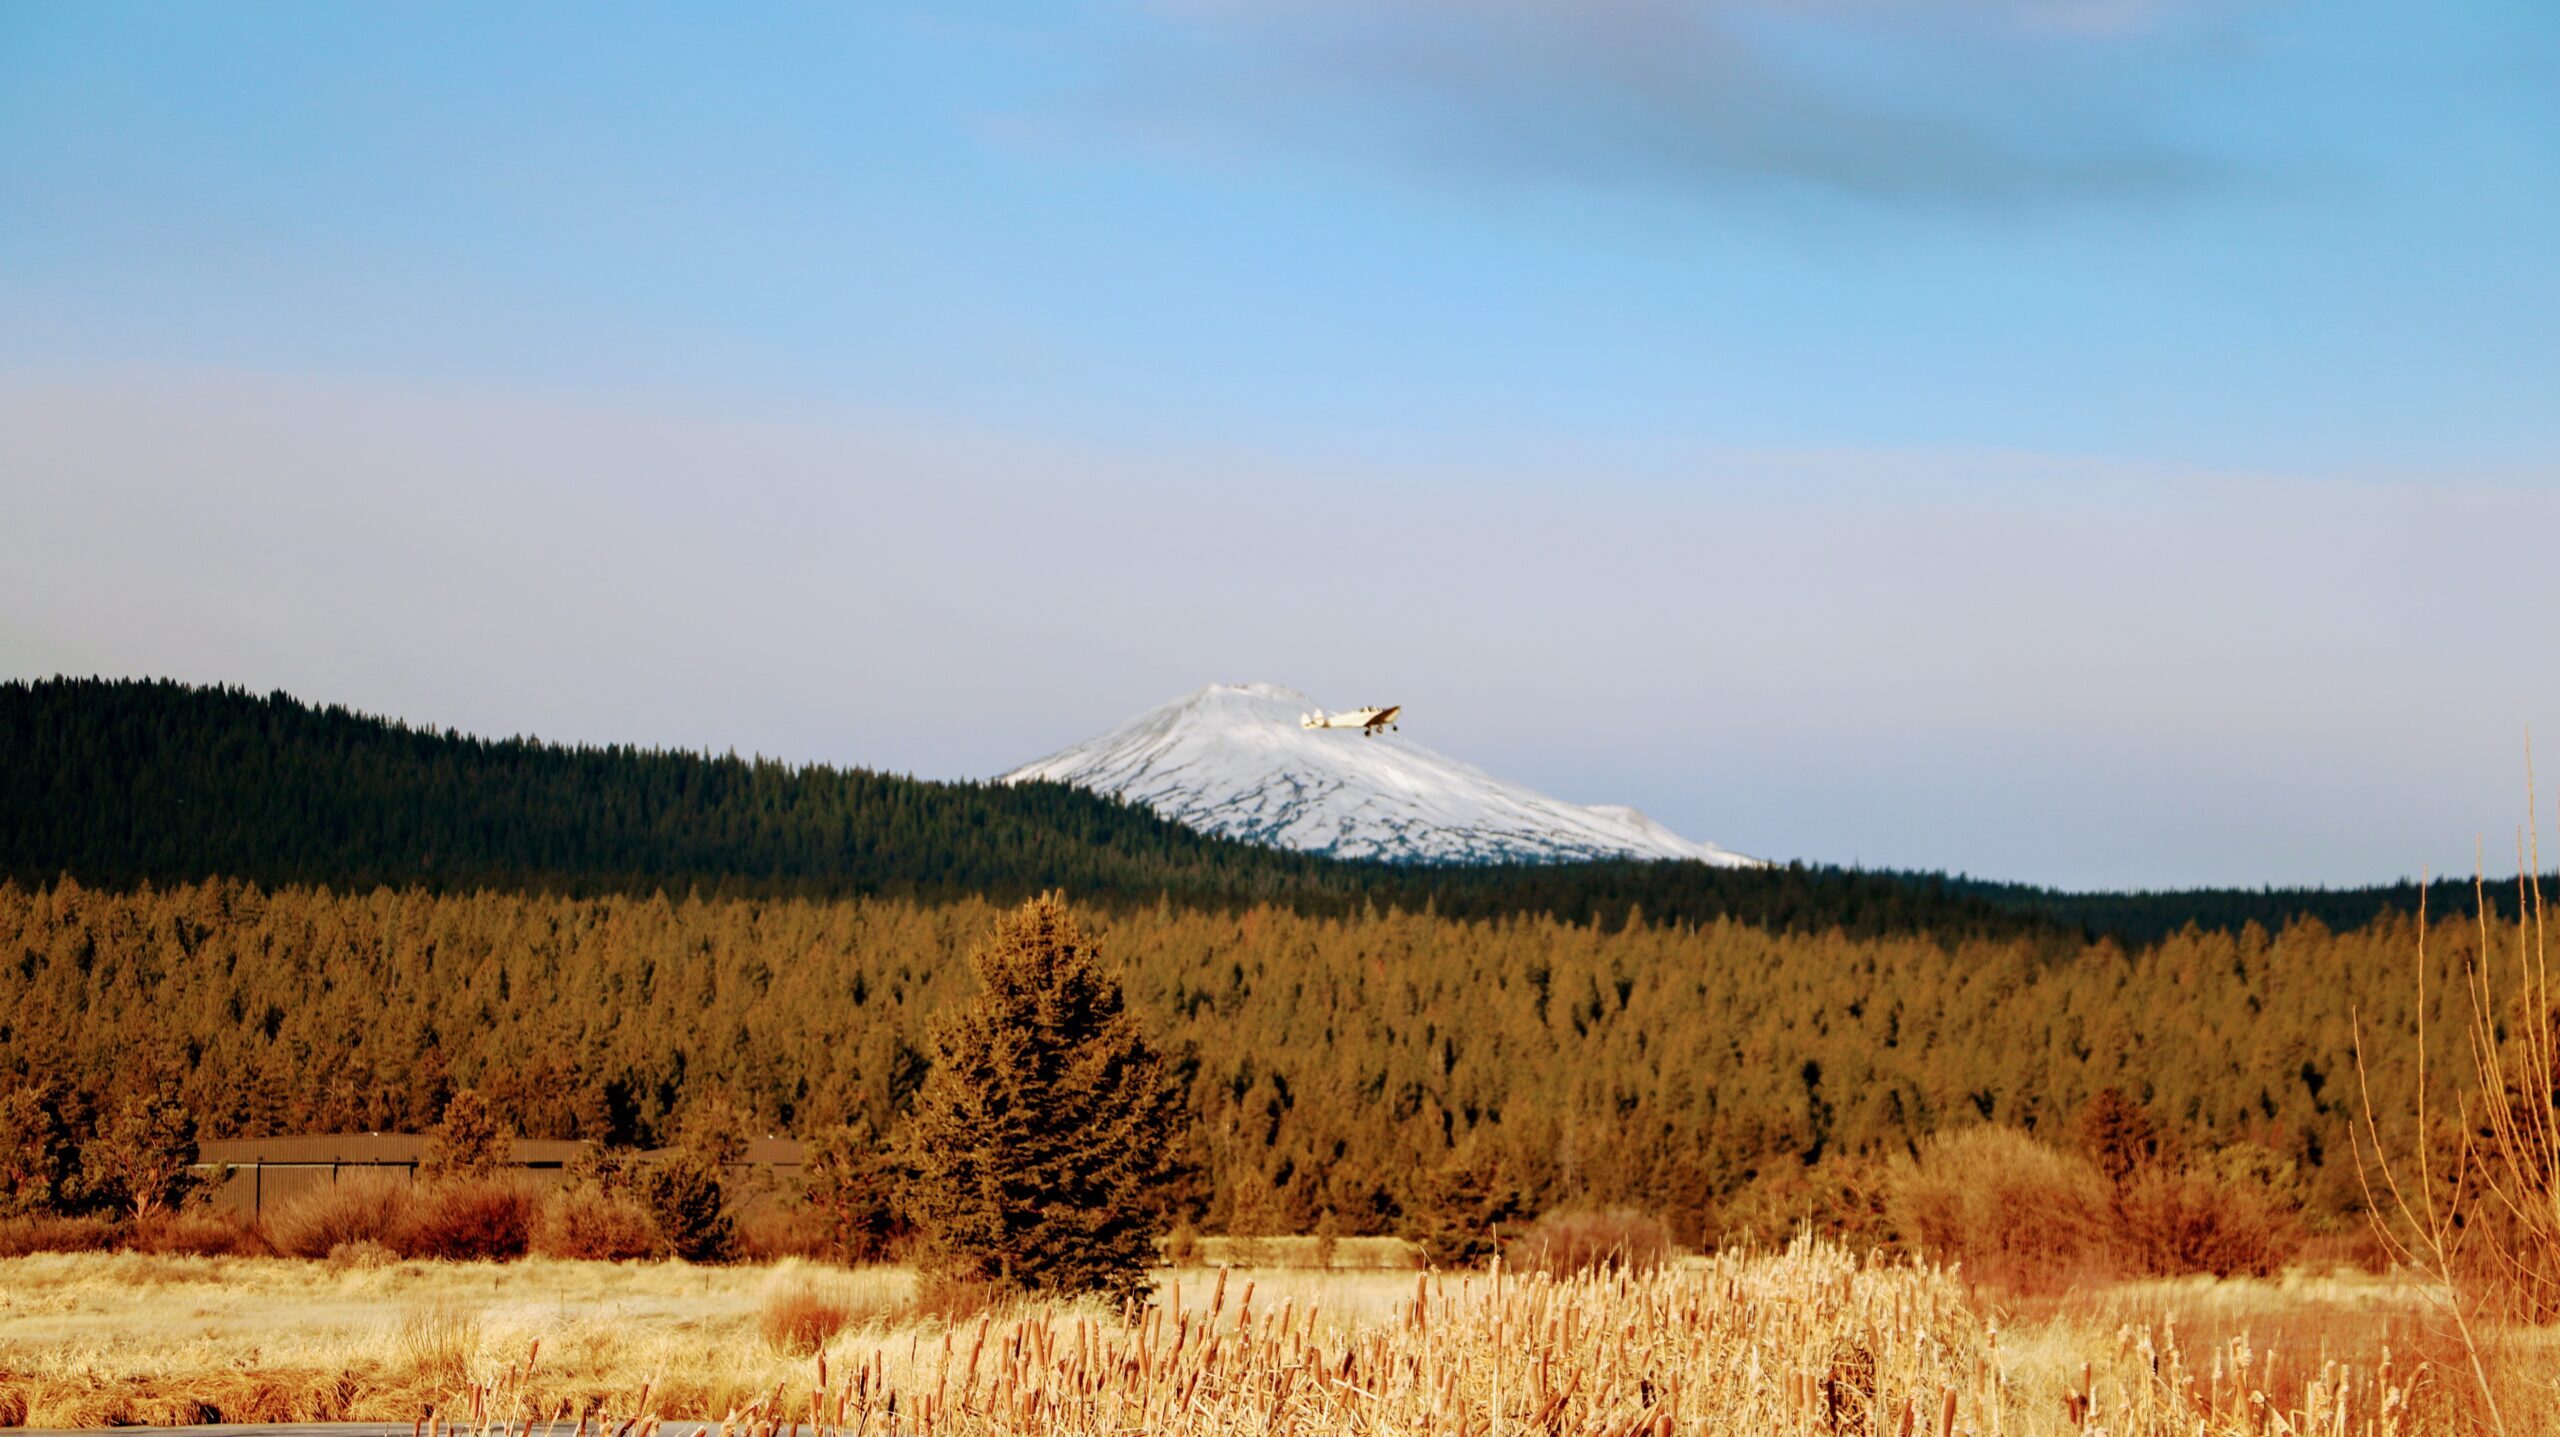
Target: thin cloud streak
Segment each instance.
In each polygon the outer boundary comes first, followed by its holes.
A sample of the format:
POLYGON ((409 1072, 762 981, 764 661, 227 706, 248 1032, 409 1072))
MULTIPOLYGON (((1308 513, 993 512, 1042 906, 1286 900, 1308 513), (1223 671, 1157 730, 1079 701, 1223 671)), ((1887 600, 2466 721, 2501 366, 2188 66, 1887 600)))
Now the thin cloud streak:
POLYGON ((1720 196, 1773 186, 1896 205, 1998 209, 2171 196, 2214 183, 2223 162, 2166 139, 2092 81, 2091 51, 2114 63, 2141 59, 2164 33, 2163 7, 2144 0, 2040 0, 2006 5, 1696 5, 1664 0, 1603 0, 1564 6, 1533 0, 1225 0, 1163 9, 1186 42, 1147 66, 1121 113, 1162 123, 1197 144, 1201 127, 1258 142, 1297 140, 1352 154, 1394 153, 1425 175, 1589 189, 1720 196))

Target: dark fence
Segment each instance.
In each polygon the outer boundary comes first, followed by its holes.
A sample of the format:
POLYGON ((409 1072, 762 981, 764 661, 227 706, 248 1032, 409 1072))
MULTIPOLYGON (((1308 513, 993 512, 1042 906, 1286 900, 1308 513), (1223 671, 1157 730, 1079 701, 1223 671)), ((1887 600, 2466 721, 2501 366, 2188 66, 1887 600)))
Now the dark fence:
MULTIPOLYGON (((400 1182, 414 1182, 429 1139, 420 1134, 349 1134, 207 1141, 201 1144, 197 1169, 212 1181, 211 1206, 218 1211, 257 1221, 280 1204, 353 1173, 379 1173, 400 1182)), ((751 1199, 796 1187, 805 1156, 801 1143, 786 1139, 758 1139, 749 1144, 746 1162, 730 1165, 729 1178, 739 1197, 751 1199)), ((509 1168, 539 1186, 553 1186, 565 1181, 568 1166, 590 1145, 576 1141, 517 1139, 511 1145, 509 1168)), ((663 1155, 665 1149, 642 1154, 644 1160, 663 1155)))

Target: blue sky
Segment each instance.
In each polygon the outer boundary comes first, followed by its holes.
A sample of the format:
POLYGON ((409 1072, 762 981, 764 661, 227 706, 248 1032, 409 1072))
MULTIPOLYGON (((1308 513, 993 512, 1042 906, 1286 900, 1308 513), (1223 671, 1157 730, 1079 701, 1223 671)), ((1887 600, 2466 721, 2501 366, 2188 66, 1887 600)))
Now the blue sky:
POLYGON ((2545 542, 2560 505, 2560 10, 2535 0, 2438 7, 2185 0, 1594 0, 1168 0, 1108 6, 13 6, 0 10, 0 499, 0 671, 152 672, 241 682, 489 731, 704 745, 953 776, 994 773, 1208 679, 1273 678, 1339 703, 1402 696, 1417 739, 1571 798, 1635 802, 1681 830, 1746 851, 2091 884, 2361 880, 2456 864, 2521 819, 2524 732, 2560 723, 2560 678, 2535 656, 2560 590, 2545 542))

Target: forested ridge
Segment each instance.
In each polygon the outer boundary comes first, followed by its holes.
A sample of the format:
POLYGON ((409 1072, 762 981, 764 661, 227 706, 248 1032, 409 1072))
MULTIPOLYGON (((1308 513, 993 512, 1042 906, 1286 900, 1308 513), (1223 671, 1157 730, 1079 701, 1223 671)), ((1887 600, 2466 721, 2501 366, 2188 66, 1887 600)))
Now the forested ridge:
POLYGON ((1267 901, 1318 914, 1396 907, 1467 917, 1534 912, 1618 924, 1634 913, 1665 922, 1730 916, 1781 930, 2011 935, 2052 928, 2048 919, 1949 891, 1939 881, 1799 866, 1729 870, 1686 861, 1419 867, 1322 859, 1202 835, 1130 804, 1061 785, 936 782, 871 771, 622 746, 580 747, 436 731, 271 694, 152 681, 50 680, 0 684, 0 876, 35 885, 67 876, 96 887, 242 877, 266 884, 630 894, 1017 899, 1061 887, 1087 905, 1174 903, 1232 908, 1267 901))
MULTIPOLYGON (((1697 1237, 1848 1159, 1885 1157, 1942 1128, 1994 1121, 2059 1135, 2095 1092, 2117 1087, 2192 1148, 2264 1150, 2322 1211, 2353 1203, 2354 1017, 2360 1013, 2385 1118, 2410 1089, 2417 925, 2396 916, 2344 934, 2310 921, 2280 931, 2184 932, 2138 953, 2102 941, 2058 953, 2043 939, 1780 933, 1738 922, 1600 927, 1529 916, 1467 921, 1401 911, 1332 918, 1261 906, 1218 911, 1135 905, 1092 924, 1140 1019, 1177 1061, 1201 1182, 1184 1202, 1213 1231, 1307 1231, 1328 1212, 1350 1233, 1391 1228, 1430 1182, 1512 1192, 1525 1212, 1568 1201, 1630 1200, 1697 1237)), ((686 1105, 723 1089, 770 1131, 807 1133, 856 1115, 894 1132, 926 1069, 926 1026, 968 992, 967 953, 1002 911, 992 903, 275 889, 230 880, 123 891, 0 883, 0 1082, 58 1081, 98 1102, 170 1079, 213 1134, 424 1128, 458 1084, 476 1087, 523 1133, 632 1142, 662 1139, 686 1105)), ((2429 1029, 2445 1072, 2460 1058, 2458 975, 2481 938, 2469 918, 2445 918, 2430 938, 2429 1029)))
MULTIPOLYGON (((1121 801, 1058 785, 937 782, 871 771, 625 746, 588 747, 470 737, 270 694, 149 680, 59 679, 0 683, 0 875, 33 885, 68 876, 102 887, 241 876, 264 883, 601 893, 1018 898, 1062 886, 1088 904, 1173 902, 1230 907, 1273 901, 1310 913, 1351 913, 1370 903, 1468 918, 1537 913, 1616 924, 1632 913, 1671 923, 1730 917, 1787 931, 1930 932, 1949 938, 2047 932, 2148 944, 2192 924, 2228 931, 2311 916, 2340 929, 2417 908, 2417 886, 2077 893, 1963 877, 1790 865, 1751 871, 1652 861, 1420 868, 1322 859, 1204 836, 1121 801)), ((2470 903, 2468 883, 2438 883, 2427 900, 2439 912, 2470 903)), ((2492 884, 2492 903, 2511 903, 2511 887, 2492 884)))
MULTIPOLYGON (((967 954, 1011 901, 1062 888, 1126 974, 1132 1007, 1177 1061, 1196 1177, 1179 1205, 1213 1231, 1378 1231, 1459 1200, 1491 1211, 1622 1200, 1663 1214, 1692 1239, 1765 1217, 1942 1129, 1990 1121, 2057 1136, 2100 1091, 2124 1093, 2182 1146, 2260 1154, 2321 1213, 2352 1206, 2352 1015, 2363 1015, 2379 1091, 2406 1091, 2416 1014, 2414 892, 2081 895, 1923 875, 1639 862, 1433 868, 1330 861, 1204 837, 1117 801, 1054 785, 993 786, 667 751, 479 739, 233 689, 69 680, 0 685, 0 1086, 30 1082, 90 1113, 167 1081, 214 1135, 426 1128, 460 1087, 479 1089, 525 1134, 654 1143, 695 1103, 732 1099, 770 1131, 809 1134, 858 1117, 872 1133, 896 1132, 927 1069, 927 1028, 964 995, 967 954)), ((2480 942, 2465 887, 2432 894, 2431 990, 2440 1000, 2480 942)), ((2440 1044, 2461 1033, 2439 1002, 2427 1022, 2440 1044)))

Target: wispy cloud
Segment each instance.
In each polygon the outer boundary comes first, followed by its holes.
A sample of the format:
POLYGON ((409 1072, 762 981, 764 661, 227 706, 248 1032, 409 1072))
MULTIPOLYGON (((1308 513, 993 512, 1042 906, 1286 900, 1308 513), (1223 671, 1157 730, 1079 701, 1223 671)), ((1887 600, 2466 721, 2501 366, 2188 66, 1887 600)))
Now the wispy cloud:
POLYGON ((2005 206, 2179 192, 2205 183, 2217 168, 2210 158, 2164 136, 2132 102, 2111 96, 2106 77, 2178 49, 2187 9, 2168 0, 1813 0, 1787 5, 1628 0, 1172 0, 1157 11, 1179 40, 1148 63, 1137 101, 1194 133, 1319 142, 1424 166, 1438 176, 1603 189, 1699 192, 1782 186, 1894 203, 2005 206))

